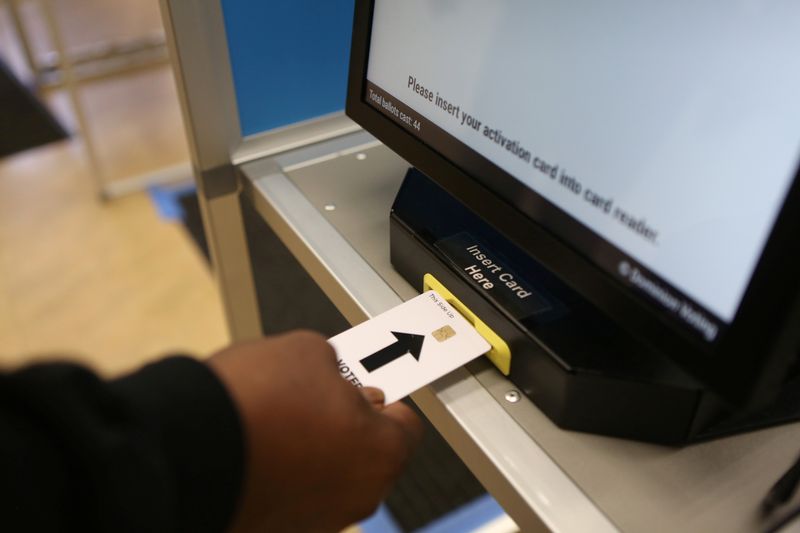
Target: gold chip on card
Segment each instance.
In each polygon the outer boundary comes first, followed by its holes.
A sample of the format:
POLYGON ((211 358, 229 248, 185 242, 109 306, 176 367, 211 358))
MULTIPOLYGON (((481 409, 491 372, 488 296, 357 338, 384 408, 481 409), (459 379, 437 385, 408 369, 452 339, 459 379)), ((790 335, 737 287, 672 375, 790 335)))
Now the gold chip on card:
POLYGON ((447 325, 432 332, 432 336, 439 342, 443 342, 455 336, 456 334, 455 330, 451 326, 447 325))

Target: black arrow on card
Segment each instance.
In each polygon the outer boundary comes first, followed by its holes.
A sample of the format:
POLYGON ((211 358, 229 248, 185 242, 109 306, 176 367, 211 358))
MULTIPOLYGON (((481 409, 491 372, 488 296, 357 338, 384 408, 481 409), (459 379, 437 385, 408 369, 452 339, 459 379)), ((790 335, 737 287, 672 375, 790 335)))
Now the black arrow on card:
POLYGON ((396 332, 390 332, 397 338, 396 342, 360 360, 363 367, 370 373, 409 353, 419 362, 421 354, 421 350, 425 337, 421 335, 396 332))

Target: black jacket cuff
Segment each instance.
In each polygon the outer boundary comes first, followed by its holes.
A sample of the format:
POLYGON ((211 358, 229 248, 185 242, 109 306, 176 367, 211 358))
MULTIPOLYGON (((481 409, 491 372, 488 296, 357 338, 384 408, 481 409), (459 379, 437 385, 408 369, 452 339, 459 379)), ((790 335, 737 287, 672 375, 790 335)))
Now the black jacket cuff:
POLYGON ((208 366, 189 357, 177 356, 147 366, 135 373, 112 382, 112 389, 126 401, 143 424, 148 426, 161 444, 167 465, 171 469, 176 495, 179 530, 197 532, 220 532, 226 529, 235 513, 242 486, 244 467, 244 442, 241 422, 233 401, 222 383, 208 366))

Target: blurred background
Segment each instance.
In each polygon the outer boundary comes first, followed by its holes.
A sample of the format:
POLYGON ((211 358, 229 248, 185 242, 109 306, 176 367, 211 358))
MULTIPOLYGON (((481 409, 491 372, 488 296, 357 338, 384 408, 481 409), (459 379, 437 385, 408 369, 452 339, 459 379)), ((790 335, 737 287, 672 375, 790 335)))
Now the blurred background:
POLYGON ((168 192, 191 182, 188 152, 174 82, 167 55, 157 0, 0 0, 0 363, 4 368, 56 356, 79 360, 110 376, 171 352, 206 355, 227 342, 223 314, 206 261, 176 216, 170 215, 168 192))

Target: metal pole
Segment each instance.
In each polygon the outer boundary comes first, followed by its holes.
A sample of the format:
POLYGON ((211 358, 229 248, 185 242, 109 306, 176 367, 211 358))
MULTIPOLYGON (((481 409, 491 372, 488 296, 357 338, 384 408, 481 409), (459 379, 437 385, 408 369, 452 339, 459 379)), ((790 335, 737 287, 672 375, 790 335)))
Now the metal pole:
POLYGON ((35 82, 38 87, 40 74, 39 67, 35 58, 28 33, 21 16, 18 5, 18 0, 8 0, 7 2, 9 9, 12 23, 17 34, 19 43, 20 43, 25 60, 30 70, 34 77, 35 82))
POLYGON ((89 126, 81 101, 79 92, 80 88, 74 72, 72 63, 67 53, 53 4, 53 0, 42 0, 41 3, 47 27, 58 56, 59 68, 63 74, 64 84, 69 96, 78 125, 78 129, 82 139, 82 144, 85 151, 90 174, 92 178, 96 193, 100 199, 106 200, 104 180, 89 126))

